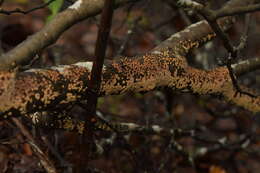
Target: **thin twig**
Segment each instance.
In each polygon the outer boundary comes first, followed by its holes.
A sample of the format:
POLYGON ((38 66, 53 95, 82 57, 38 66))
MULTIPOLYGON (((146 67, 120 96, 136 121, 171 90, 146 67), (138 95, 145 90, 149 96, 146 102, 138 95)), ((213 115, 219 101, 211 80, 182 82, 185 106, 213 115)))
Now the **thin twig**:
POLYGON ((134 33, 138 25, 138 23, 141 19, 141 17, 136 17, 138 18, 134 19, 133 23, 129 28, 127 32, 127 34, 124 40, 116 54, 117 55, 121 55, 124 51, 127 45, 127 44, 131 37, 134 33))
POLYGON ((35 153, 40 160, 41 163, 45 170, 49 173, 57 173, 56 169, 53 164, 48 157, 40 148, 36 141, 35 141, 33 137, 28 130, 22 123, 20 120, 14 117, 11 117, 12 120, 21 131, 22 134, 27 138, 28 142, 33 149, 35 153))
MULTIPOLYGON (((228 51, 229 55, 226 61, 225 60, 225 64, 229 72, 230 77, 233 85, 237 92, 236 92, 234 96, 235 96, 239 93, 241 94, 245 94, 251 97, 257 97, 252 94, 244 91, 240 88, 235 76, 235 75, 233 72, 232 66, 231 66, 234 59, 237 59, 238 55, 239 49, 235 48, 232 44, 228 37, 222 30, 217 22, 218 15, 219 15, 218 11, 211 10, 208 6, 205 6, 197 2, 191 0, 185 1, 180 0, 178 1, 181 6, 186 6, 198 11, 207 21, 216 34, 222 41, 223 44, 227 51, 228 51)), ((226 9, 225 6, 222 9, 226 9)), ((221 10, 221 9, 219 10, 220 12, 221 10)))
POLYGON ((26 14, 30 13, 37 10, 44 8, 50 4, 54 1, 56 0, 49 0, 49 1, 36 7, 32 8, 28 10, 22 10, 18 8, 17 8, 13 10, 5 10, 0 8, 0 12, 1 14, 10 15, 15 13, 26 14))

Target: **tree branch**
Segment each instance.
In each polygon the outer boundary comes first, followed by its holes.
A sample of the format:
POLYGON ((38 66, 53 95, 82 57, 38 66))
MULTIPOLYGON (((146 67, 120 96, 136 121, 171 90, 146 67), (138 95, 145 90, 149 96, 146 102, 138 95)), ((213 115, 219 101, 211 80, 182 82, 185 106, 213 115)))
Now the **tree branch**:
MULTIPOLYGON (((184 58, 174 54, 170 51, 166 50, 158 54, 148 54, 129 59, 125 57, 117 61, 113 61, 106 63, 103 72, 100 96, 116 94, 121 94, 129 92, 145 92, 153 90, 160 87, 169 87, 177 91, 195 93, 201 95, 207 94, 220 96, 227 100, 254 112, 260 112, 260 97, 252 97, 243 94, 235 96, 236 90, 234 89, 227 69, 223 67, 217 68, 210 71, 199 70, 188 66, 184 58)), ((14 115, 23 115, 27 113, 43 110, 50 110, 63 107, 86 98, 87 83, 90 76, 91 67, 92 63, 88 62, 84 62, 71 65, 55 67, 49 69, 34 69, 17 74, 14 72, 0 72, 0 98, 3 102, 0 102, 0 112, 7 117, 14 115)), ((243 90, 249 90, 244 87, 243 90)))
MULTIPOLYGON (((136 58, 121 57, 123 59, 107 62, 103 68, 101 88, 100 96, 116 94, 122 94, 128 92, 147 92, 162 87, 168 87, 183 92, 195 93, 201 95, 207 94, 221 96, 227 101, 232 102, 253 112, 260 112, 260 97, 253 98, 248 95, 242 94, 236 96, 236 90, 234 89, 227 69, 222 67, 207 71, 196 69, 188 65, 185 58, 186 53, 193 48, 199 46, 216 36, 204 20, 189 27, 182 31, 175 34, 160 45, 155 48, 151 53, 135 57, 136 58)), ((90 74, 92 66, 92 62, 81 62, 71 65, 61 66, 44 69, 32 69, 21 73, 2 71, 0 73, 0 98, 3 102, 0 102, 0 112, 3 117, 18 115, 23 115, 43 110, 52 110, 66 107, 79 101, 86 99, 90 74)), ((83 10, 82 6, 75 4, 67 10, 73 10, 76 8, 83 10)), ((92 9, 87 12, 85 10, 84 14, 93 14, 98 11, 92 9)), ((34 36, 24 42, 36 41, 34 36)), ((23 49, 23 46, 17 46, 16 50, 23 49)), ((222 21, 222 27, 226 26, 225 20, 222 21)), ((242 87, 243 90, 249 91, 249 89, 242 87)), ((46 27, 50 29, 51 26, 46 27)))
POLYGON ((260 10, 260 4, 253 4, 251 5, 244 6, 233 8, 227 8, 221 9, 216 12, 216 17, 218 18, 226 16, 230 16, 235 15, 247 13, 258 11, 260 10))
POLYGON ((233 64, 231 65, 235 74, 238 76, 241 76, 245 74, 256 70, 260 68, 260 58, 258 57, 254 58, 253 58, 242 61, 235 64, 233 64))
MULTIPOLYGON (((0 56, 0 60, 1 62, 0 66, 0 70, 8 70, 15 67, 17 65, 26 63, 30 61, 39 51, 52 44, 57 40, 62 33, 75 24, 88 17, 94 16, 100 12, 104 4, 104 0, 87 1, 85 0, 77 0, 74 4, 58 14, 42 29, 38 32, 31 36, 21 43, 16 47, 8 52, 0 56)), ((135 2, 139 0, 119 0, 115 2, 117 6, 130 2, 135 2)))

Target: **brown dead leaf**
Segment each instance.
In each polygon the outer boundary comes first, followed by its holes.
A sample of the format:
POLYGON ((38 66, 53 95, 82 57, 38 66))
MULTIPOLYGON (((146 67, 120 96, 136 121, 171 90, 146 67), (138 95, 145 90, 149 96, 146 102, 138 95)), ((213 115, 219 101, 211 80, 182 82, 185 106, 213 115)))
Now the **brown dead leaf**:
POLYGON ((221 168, 223 167, 213 165, 211 167, 210 165, 209 173, 228 173, 224 170, 226 169, 221 168))

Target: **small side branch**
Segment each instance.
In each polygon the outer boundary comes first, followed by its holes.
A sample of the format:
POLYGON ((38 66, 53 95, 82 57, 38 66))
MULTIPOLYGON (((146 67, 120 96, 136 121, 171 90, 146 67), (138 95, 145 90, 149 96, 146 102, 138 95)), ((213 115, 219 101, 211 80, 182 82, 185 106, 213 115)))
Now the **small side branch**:
POLYGON ((57 173, 57 171, 53 164, 45 153, 41 150, 39 146, 30 133, 27 129, 22 123, 20 120, 14 117, 13 116, 12 120, 20 130, 23 135, 27 138, 28 142, 33 149, 37 157, 39 158, 42 165, 46 171, 46 172, 51 173, 57 173))
POLYGON ((238 58, 238 52, 240 51, 239 47, 243 47, 243 44, 239 45, 238 48, 237 48, 233 46, 227 35, 223 32, 221 28, 217 22, 218 17, 217 14, 220 15, 219 11, 221 11, 221 9, 225 9, 229 8, 229 5, 223 7, 219 10, 215 11, 210 9, 209 7, 193 1, 191 0, 178 0, 179 4, 193 9, 199 12, 207 21, 218 37, 222 40, 223 44, 227 51, 228 51, 229 55, 226 61, 225 60, 225 64, 227 68, 234 87, 237 91, 235 94, 236 97, 237 93, 241 93, 246 94, 252 97, 254 97, 254 95, 250 93, 244 91, 240 88, 235 76, 235 75, 231 66, 233 61, 233 60, 238 58))
POLYGON ((0 12, 1 14, 10 15, 17 13, 23 14, 27 14, 32 12, 46 7, 50 4, 56 0, 49 0, 49 1, 36 7, 32 8, 28 10, 23 10, 18 8, 13 10, 5 10, 1 8, 0 7, 0 12))

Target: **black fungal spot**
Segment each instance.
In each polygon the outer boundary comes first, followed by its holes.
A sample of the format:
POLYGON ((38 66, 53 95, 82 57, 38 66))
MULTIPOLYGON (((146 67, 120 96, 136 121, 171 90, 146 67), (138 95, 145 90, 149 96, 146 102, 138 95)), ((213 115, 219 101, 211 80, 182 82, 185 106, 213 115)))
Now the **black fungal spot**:
POLYGON ((176 66, 172 64, 169 64, 169 69, 172 75, 173 75, 176 69, 176 66))
POLYGON ((177 70, 177 76, 184 76, 185 72, 186 71, 182 68, 178 67, 177 70))

